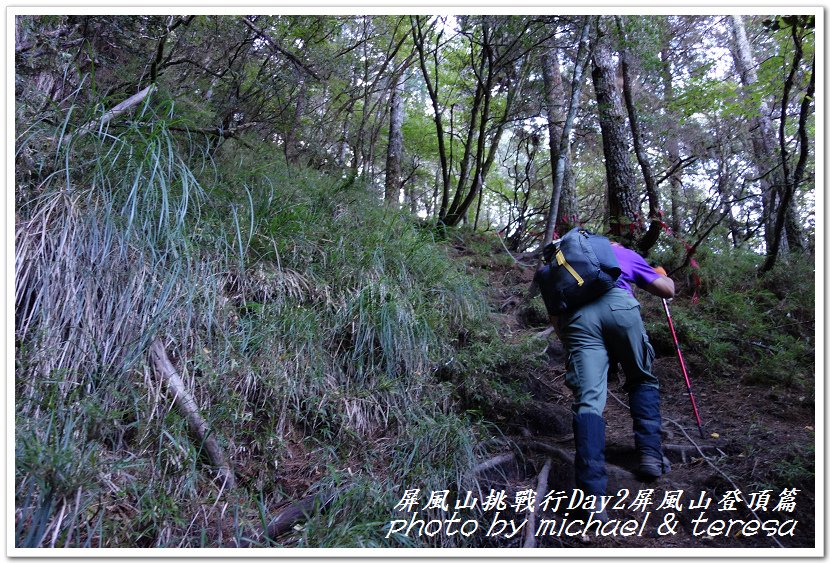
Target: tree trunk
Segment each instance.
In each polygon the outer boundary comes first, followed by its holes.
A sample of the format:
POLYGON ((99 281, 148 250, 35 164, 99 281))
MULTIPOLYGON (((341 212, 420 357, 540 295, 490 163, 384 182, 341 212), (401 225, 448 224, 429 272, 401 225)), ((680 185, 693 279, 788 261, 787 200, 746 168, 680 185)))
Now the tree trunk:
POLYGON ((649 223, 648 229, 639 239, 637 246, 639 252, 645 256, 656 243, 662 230, 662 221, 658 215, 660 209, 659 196, 649 160, 646 154, 639 119, 633 97, 633 78, 631 73, 632 57, 628 44, 623 17, 617 15, 616 20, 622 43, 620 60, 621 64, 623 91, 626 109, 628 114, 635 155, 640 166, 645 185, 649 209, 648 215, 649 223))
POLYGON ((553 234, 559 212, 559 205, 565 176, 566 162, 570 144, 570 140, 573 123, 578 107, 583 83, 583 75, 590 56, 589 41, 592 27, 596 27, 596 16, 583 16, 582 25, 573 76, 572 86, 568 112, 559 138, 556 164, 553 171, 553 187, 550 206, 543 241, 543 246, 553 241, 553 234))
POLYGON ((411 21, 413 39, 418 55, 418 59, 433 111, 440 164, 441 176, 441 203, 436 218, 440 223, 443 219, 449 202, 449 194, 450 174, 446 148, 442 113, 438 97, 438 88, 437 55, 435 55, 436 61, 436 75, 434 84, 427 66, 426 34, 422 26, 424 19, 420 16, 412 16, 411 21))
MULTIPOLYGON (((682 184, 682 171, 680 167, 681 158, 677 133, 675 127, 670 127, 666 133, 666 143, 665 148, 668 161, 669 170, 675 170, 669 175, 670 191, 670 225, 673 233, 677 234, 681 233, 682 216, 681 218, 680 204, 682 184)), ((664 106, 673 101, 674 97, 671 68, 669 57, 671 31, 665 19, 661 37, 661 75, 664 89, 663 94, 664 106)), ((669 121, 673 123, 677 121, 672 115, 668 115, 669 121)))
POLYGON ((475 215, 474 219, 473 228, 474 231, 478 229, 479 219, 482 206, 483 202, 483 190, 480 190, 479 192, 475 215))
POLYGON ((490 94, 492 87, 492 68, 485 66, 487 58, 482 55, 476 75, 480 77, 487 71, 487 85, 479 79, 477 84, 471 111, 471 117, 463 150, 462 157, 459 167, 459 174, 454 196, 447 211, 447 215, 457 214, 461 200, 461 196, 467 189, 471 161, 475 154, 477 166, 479 151, 473 151, 474 143, 478 150, 480 146, 476 142, 476 132, 480 133, 478 139, 483 143, 483 136, 486 125, 486 119, 489 112, 490 94), (480 112, 482 120, 479 132, 479 122, 480 112), (484 102, 484 110, 480 109, 484 102))
MULTIPOLYGON (((552 180, 556 184, 555 174, 560 155, 560 145, 566 120, 567 112, 564 104, 565 96, 558 54, 558 49, 551 37, 545 46, 542 58, 542 65, 547 111, 547 119, 552 180)), ((564 175, 557 205, 558 209, 555 215, 555 233, 563 233, 573 224, 573 220, 577 213, 576 197, 573 189, 574 181, 570 156, 570 139, 568 138, 564 157, 564 175)))
POLYGON ((739 224, 735 219, 732 209, 733 202, 735 198, 731 188, 735 183, 733 176, 730 172, 729 161, 722 153, 721 147, 719 142, 717 158, 719 162, 719 167, 716 188, 721 201, 721 214, 726 220, 733 247, 737 248, 742 240, 739 224))
POLYGON ((402 127, 404 111, 403 104, 403 78, 398 76, 392 76, 392 89, 390 105, 389 137, 387 151, 385 187, 384 201, 388 206, 396 207, 399 200, 401 176, 402 141, 402 127))
POLYGON ((297 95, 292 119, 285 137, 284 152, 288 165, 297 165, 299 162, 300 151, 298 138, 298 134, 300 130, 302 116, 303 116, 307 99, 307 87, 306 80, 300 76, 299 91, 297 95))
MULTIPOLYGON (((449 227, 457 224, 458 220, 466 214, 472 203, 484 187, 484 183, 493 163, 506 125, 515 100, 529 69, 531 65, 525 64, 521 76, 516 83, 512 85, 505 101, 503 113, 496 122, 495 131, 488 141, 488 122, 492 128, 490 112, 490 102, 489 95, 486 96, 480 121, 479 134, 475 157, 475 166, 472 183, 464 198, 458 206, 449 210, 445 222, 449 227)), ((492 79, 487 86, 492 89, 492 79)))
MULTIPOLYGON (((443 130, 440 125, 436 83, 432 83, 421 58, 425 81, 436 115, 439 148, 445 188, 438 222, 451 227, 469 219, 468 212, 483 188, 488 173, 494 161, 500 140, 506 125, 511 117, 512 108, 531 65, 518 62, 521 57, 510 58, 510 50, 516 48, 518 39, 506 46, 493 36, 500 23, 494 18, 485 15, 480 17, 476 25, 481 29, 481 38, 468 37, 471 60, 475 61, 471 70, 476 80, 475 92, 470 103, 470 118, 458 136, 463 139, 458 180, 448 206, 446 204, 449 197, 449 168, 447 155, 442 144, 443 130), (497 83, 507 90, 501 114, 494 117, 494 96, 498 94, 497 83)), ((418 46, 421 41, 416 18, 413 24, 419 56, 424 50, 418 46)), ((451 137, 455 138, 455 132, 451 132, 451 137)))
POLYGON ((435 178, 431 203, 431 209, 430 214, 433 220, 437 220, 439 211, 439 197, 442 185, 442 172, 440 168, 436 168, 435 173, 435 178))
MULTIPOLYGON (((466 212, 481 188, 487 172, 484 168, 485 154, 487 143, 487 128, 490 117, 491 105, 495 74, 493 48, 491 44, 491 30, 487 21, 483 21, 481 25, 482 33, 482 48, 477 75, 478 79, 471 113, 472 117, 464 146, 458 183, 451 203, 444 221, 448 226, 456 226, 460 220, 466 221, 466 212), (471 182, 468 189, 467 182, 471 160, 474 164, 471 182)), ((498 143, 501 133, 501 126, 491 145, 498 143)))
MULTIPOLYGON (((338 148, 337 164, 344 167, 353 165, 347 161, 350 144, 349 140, 351 125, 354 113, 354 102, 352 99, 348 104, 342 124, 341 129, 341 137, 338 148)), ((353 69, 350 82, 348 87, 353 88, 357 82, 356 70, 353 69)))
MULTIPOLYGON (((770 111, 768 101, 761 97, 758 103, 758 115, 752 120, 751 137, 756 170, 761 190, 767 251, 772 248, 786 250, 789 240, 797 241, 801 239, 800 228, 795 220, 787 221, 781 227, 780 234, 776 233, 775 219, 778 208, 785 197, 783 192, 788 180, 782 172, 781 164, 776 157, 774 128, 770 116, 770 111), (796 229, 795 233, 790 234, 788 228, 796 229)), ((745 89, 753 86, 757 81, 756 65, 741 16, 737 15, 730 18, 734 41, 733 60, 745 89)), ((785 216, 795 217, 792 209, 785 209, 785 216)), ((794 202, 790 197, 786 205, 792 206, 794 202)))
MULTIPOLYGON (((762 201, 765 231, 765 241, 768 249, 772 244, 772 218, 775 196, 774 186, 776 182, 775 176, 776 172, 772 170, 773 154, 773 130, 769 114, 769 109, 766 100, 760 98, 757 116, 752 119, 751 136, 755 168, 762 194, 762 201)), ((730 20, 734 40, 733 61, 745 88, 754 84, 757 80, 754 61, 741 16, 731 16, 730 20)))
POLYGON ((788 240, 785 234, 788 216, 793 211, 795 191, 803 180, 806 165, 810 150, 810 141, 808 133, 808 120, 811 114, 810 108, 813 103, 815 87, 815 55, 813 55, 808 84, 800 104, 797 134, 798 157, 795 167, 791 172, 787 148, 786 129, 787 110, 791 91, 798 73, 803 53, 801 30, 799 24, 792 24, 791 33, 795 49, 789 74, 784 84, 781 106, 782 110, 779 128, 779 144, 783 177, 785 182, 780 191, 781 199, 773 221, 774 229, 771 246, 767 251, 767 256, 764 263, 759 270, 759 274, 764 274, 773 268, 780 250, 788 240))
POLYGON ((805 251, 807 245, 804 238, 803 226, 797 215, 795 207, 796 200, 793 196, 786 210, 786 219, 785 228, 787 240, 787 247, 791 250, 805 251))
POLYGON ((639 213, 635 192, 635 178, 629 162, 629 141, 625 112, 617 83, 615 68, 607 34, 600 28, 593 52, 593 64, 592 77, 598 105, 599 120, 602 134, 608 192, 608 198, 610 218, 610 230, 613 235, 623 236, 633 240, 639 213))

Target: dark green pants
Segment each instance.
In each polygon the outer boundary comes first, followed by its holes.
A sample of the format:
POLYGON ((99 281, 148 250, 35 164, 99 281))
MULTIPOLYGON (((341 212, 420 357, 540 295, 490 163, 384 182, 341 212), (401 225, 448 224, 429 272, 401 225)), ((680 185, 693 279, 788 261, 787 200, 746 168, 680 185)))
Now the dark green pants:
POLYGON ((596 300, 583 306, 570 315, 562 318, 562 332, 569 355, 569 363, 566 380, 574 395, 573 410, 575 414, 592 413, 602 416, 607 399, 607 380, 610 364, 609 356, 620 363, 626 378, 625 388, 629 392, 642 385, 659 388, 658 380, 651 371, 654 352, 646 334, 640 314, 640 305, 626 290, 614 288, 596 300))

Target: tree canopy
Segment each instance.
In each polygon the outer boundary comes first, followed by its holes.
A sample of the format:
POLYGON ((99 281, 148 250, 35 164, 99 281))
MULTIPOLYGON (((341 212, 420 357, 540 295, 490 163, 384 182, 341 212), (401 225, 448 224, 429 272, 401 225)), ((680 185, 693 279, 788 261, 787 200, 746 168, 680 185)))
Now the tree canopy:
MULTIPOLYGON (((661 231, 691 246, 709 237, 769 255, 767 270, 780 253, 808 251, 813 241, 814 23, 810 16, 467 16, 19 16, 16 39, 18 118, 47 120, 70 105, 107 110, 152 84, 158 89, 153 95, 187 108, 175 130, 182 135, 202 135, 210 150, 251 139, 271 142, 290 164, 324 169, 347 169, 382 193, 389 164, 398 178, 397 201, 428 222, 450 226, 468 222, 505 233, 514 251, 538 245, 550 211, 556 212, 556 233, 576 222, 629 239, 646 252, 656 243, 673 244, 661 231), (552 188, 566 175, 574 180, 563 196, 552 188), (389 140, 400 136, 400 148, 387 160, 389 140), (568 166, 555 170, 563 146, 568 166), (394 100, 402 117, 390 121, 394 100), (560 136, 570 109, 565 140, 560 136)), ((64 131, 70 135, 96 118, 89 111, 70 114, 64 131)), ((130 116, 109 123, 107 127, 124 127, 130 116)))

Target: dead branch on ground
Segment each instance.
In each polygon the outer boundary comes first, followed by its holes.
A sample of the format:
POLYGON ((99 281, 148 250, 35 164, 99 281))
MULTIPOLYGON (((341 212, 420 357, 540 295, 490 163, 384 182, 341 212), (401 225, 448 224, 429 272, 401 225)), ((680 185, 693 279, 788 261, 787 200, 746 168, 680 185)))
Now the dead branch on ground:
MULTIPOLYGON (((552 464, 552 458, 548 457, 538 477, 535 498, 537 502, 544 497, 547 492, 548 486, 548 478, 552 464)), ((536 511, 532 510, 529 515, 523 548, 533 548, 537 547, 537 542, 534 530, 536 527, 536 511)))
POLYGON ((198 405, 170 360, 164 346, 160 340, 155 339, 150 347, 150 358, 155 371, 173 397, 174 404, 186 420, 190 431, 197 440, 211 463, 218 468, 220 475, 223 479, 223 486, 232 489, 236 486, 235 476, 227 460, 226 456, 211 429, 199 412, 198 405))

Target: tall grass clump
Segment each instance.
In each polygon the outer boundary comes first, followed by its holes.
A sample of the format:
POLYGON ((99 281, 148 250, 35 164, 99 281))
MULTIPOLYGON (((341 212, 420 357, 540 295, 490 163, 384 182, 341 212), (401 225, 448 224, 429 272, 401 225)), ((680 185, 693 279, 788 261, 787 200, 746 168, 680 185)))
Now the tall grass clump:
MULTIPOLYGON (((477 440, 473 424, 453 412, 452 390, 435 379, 434 372, 453 355, 460 333, 472 324, 482 323, 487 313, 478 287, 455 268, 443 249, 433 243, 430 231, 416 228, 407 217, 379 206, 365 186, 307 171, 284 178, 285 170, 280 163, 262 167, 259 180, 250 178, 258 160, 239 162, 241 180, 227 180, 244 184, 254 210, 265 209, 260 219, 241 221, 254 230, 241 236, 246 242, 246 266, 233 280, 234 295, 243 320, 234 334, 240 344, 263 352, 246 356, 250 363, 233 386, 249 404, 269 405, 259 411, 265 424, 283 439, 269 445, 273 448, 292 448, 292 436, 302 435, 339 467, 347 459, 353 488, 328 511, 328 520, 338 514, 349 522, 366 512, 391 518, 392 499, 407 482, 419 487, 427 483, 456 486, 459 474, 476 461, 473 452, 477 440), (429 461, 430 472, 420 464, 399 463, 402 457, 429 461), (444 439, 448 427, 453 429, 453 440, 444 439)), ((324 545, 388 545, 380 527, 354 527, 344 523, 344 527, 311 526, 304 541, 324 545)), ((333 488, 337 479, 331 476, 324 480, 333 488)))
MULTIPOLYGON (((52 129, 44 122, 24 126, 16 148, 46 164, 33 175, 20 175, 16 193, 15 544, 19 547, 157 547, 265 545, 340 546, 411 545, 408 538, 385 538, 385 526, 404 487, 446 489, 472 486, 463 477, 477 459, 484 429, 455 410, 452 388, 434 375, 457 352, 469 327, 486 325, 487 312, 479 287, 453 265, 446 252, 406 216, 380 206, 366 184, 305 169, 287 168, 270 144, 226 145, 208 156, 174 103, 155 93, 128 122, 72 138, 72 110, 52 129), (227 456, 237 486, 225 486, 185 414, 173 406, 175 394, 147 353, 152 343, 163 347, 210 434, 227 456), (287 503, 322 490, 334 494, 327 510, 315 513, 300 533, 276 540, 263 539, 261 531, 269 516, 287 503)), ((452 545, 452 538, 437 538, 430 545, 452 545)))
MULTIPOLYGON (((141 107, 134 124, 73 139, 63 127, 54 133, 55 153, 51 168, 36 186, 18 186, 15 271, 17 360, 15 378, 17 482, 19 490, 17 520, 20 546, 41 546, 48 538, 51 545, 108 545, 107 528, 115 525, 105 517, 112 506, 95 498, 105 492, 108 475, 147 444, 167 410, 158 402, 158 386, 144 369, 146 348, 153 339, 171 337, 185 341, 202 326, 203 302, 211 300, 209 279, 214 265, 191 244, 188 235, 198 218, 204 194, 188 162, 181 158, 182 145, 169 131, 176 121, 172 102, 141 107), (53 522, 38 529, 30 511, 36 504, 43 515, 49 505, 53 522), (92 513, 102 518, 93 533, 88 519, 92 513)), ((155 465, 149 479, 161 478, 164 465, 155 465)), ((185 443, 186 431, 177 436, 168 431, 171 440, 185 443)), ((110 484, 111 492, 125 493, 120 484, 110 484)), ((18 152, 29 149, 20 138, 18 152)))

